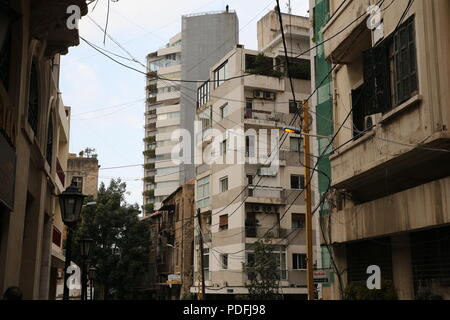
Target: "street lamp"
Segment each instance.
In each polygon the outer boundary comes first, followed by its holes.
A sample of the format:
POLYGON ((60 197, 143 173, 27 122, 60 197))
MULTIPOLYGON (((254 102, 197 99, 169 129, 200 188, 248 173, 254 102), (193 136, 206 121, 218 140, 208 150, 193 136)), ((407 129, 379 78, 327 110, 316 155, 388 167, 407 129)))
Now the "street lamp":
POLYGON ((69 300, 69 296, 68 277, 67 271, 70 265, 71 259, 72 235, 72 228, 77 224, 80 219, 83 202, 86 196, 80 193, 73 180, 71 184, 62 194, 58 195, 60 206, 61 211, 62 219, 64 223, 68 228, 68 232, 66 244, 66 251, 64 275, 64 287, 63 300, 69 300))
POLYGON ((80 249, 80 253, 82 260, 82 276, 81 274, 82 282, 82 292, 81 296, 82 300, 87 300, 87 261, 90 255, 91 245, 93 241, 93 240, 89 238, 79 239, 80 249))
POLYGON ((90 296, 91 300, 94 300, 93 294, 93 290, 94 282, 96 279, 96 275, 97 269, 94 267, 90 267, 88 273, 88 277, 90 281, 90 296))

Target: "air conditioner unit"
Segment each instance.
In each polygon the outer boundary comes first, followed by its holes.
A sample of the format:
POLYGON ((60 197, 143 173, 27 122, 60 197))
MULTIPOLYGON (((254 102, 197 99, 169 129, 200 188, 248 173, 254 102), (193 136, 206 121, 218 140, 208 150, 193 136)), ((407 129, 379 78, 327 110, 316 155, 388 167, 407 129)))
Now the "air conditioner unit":
POLYGON ((382 115, 383 114, 380 113, 371 115, 365 117, 364 122, 364 130, 367 131, 373 129, 380 121, 382 117, 382 115))
POLYGON ((259 99, 264 99, 264 92, 260 90, 255 90, 254 93, 254 98, 259 99))
POLYGON ((260 205, 253 205, 252 209, 254 213, 255 212, 261 212, 261 210, 260 205))
POLYGON ((265 93, 264 91, 264 99, 269 100, 275 100, 275 93, 266 91, 265 93))

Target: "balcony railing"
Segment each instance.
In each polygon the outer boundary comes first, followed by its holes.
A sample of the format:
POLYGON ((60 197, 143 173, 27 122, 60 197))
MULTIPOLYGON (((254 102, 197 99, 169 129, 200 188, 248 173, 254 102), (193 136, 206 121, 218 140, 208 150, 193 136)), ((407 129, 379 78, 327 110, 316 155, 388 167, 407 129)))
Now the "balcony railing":
POLYGON ((273 227, 268 227, 250 226, 246 226, 245 229, 245 233, 247 238, 263 238, 267 235, 269 236, 277 239, 286 237, 289 233, 287 229, 283 229, 277 226, 273 227))
POLYGON ((272 198, 281 199, 283 195, 283 189, 281 188, 268 187, 258 186, 257 187, 253 186, 249 186, 247 190, 247 196, 250 197, 255 197, 272 198))

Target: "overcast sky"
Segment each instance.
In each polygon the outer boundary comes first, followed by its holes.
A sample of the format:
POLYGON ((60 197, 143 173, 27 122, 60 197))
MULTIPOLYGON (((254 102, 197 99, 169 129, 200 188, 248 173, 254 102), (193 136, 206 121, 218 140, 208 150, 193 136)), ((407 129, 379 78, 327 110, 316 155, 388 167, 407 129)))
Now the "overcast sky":
MULTIPOLYGON (((77 153, 87 147, 91 147, 97 150, 99 162, 103 169, 100 170, 100 180, 108 184, 110 179, 121 177, 127 184, 127 188, 130 193, 127 197, 127 202, 142 205, 143 173, 143 166, 109 170, 105 168, 123 166, 138 165, 144 163, 143 152, 145 96, 145 77, 137 72, 129 70, 113 62, 81 41, 79 46, 70 48, 69 53, 62 58, 61 77, 61 89, 65 105, 72 107, 72 115, 70 145, 70 152, 77 153)), ((120 0, 116 2, 111 2, 108 29, 108 33, 128 51, 145 65, 145 55, 164 46, 172 36, 180 32, 182 14, 223 10, 228 3, 230 10, 236 10, 239 20, 240 35, 239 42, 249 49, 257 49, 256 22, 276 5, 276 1, 252 0, 194 0, 190 1, 172 0, 120 0)), ((80 26, 80 35, 89 41, 119 55, 128 55, 108 39, 103 46, 103 33, 88 17, 83 17, 80 26)), ((93 11, 90 4, 89 16, 104 28, 107 10, 107 0, 100 0, 93 11)), ((307 15, 308 0, 291 0, 292 14, 307 15)), ((117 58, 126 64, 145 71, 139 64, 117 58)), ((280 1, 282 11, 287 13, 287 0, 280 1)))

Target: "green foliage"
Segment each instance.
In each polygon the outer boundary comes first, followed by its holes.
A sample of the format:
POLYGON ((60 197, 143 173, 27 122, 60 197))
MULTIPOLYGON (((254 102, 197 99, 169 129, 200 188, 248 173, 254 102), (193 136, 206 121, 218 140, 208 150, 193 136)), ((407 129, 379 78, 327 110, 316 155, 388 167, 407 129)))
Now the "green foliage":
POLYGON ((144 208, 144 212, 146 213, 150 213, 154 211, 154 204, 152 203, 147 203, 149 204, 145 204, 143 208, 144 208))
POLYGON ((143 151, 143 155, 147 157, 155 157, 155 150, 152 150, 151 149, 143 151))
POLYGON ((278 290, 279 288, 279 268, 271 246, 269 244, 271 240, 269 236, 259 240, 255 243, 254 256, 254 261, 244 264, 244 270, 249 279, 250 283, 246 285, 249 292, 249 299, 254 300, 277 300, 281 298, 278 290))
POLYGON ((154 195, 154 190, 147 190, 143 192, 143 196, 148 197, 153 197, 154 195))
POLYGON ((130 205, 125 202, 126 184, 119 180, 111 180, 110 185, 106 188, 103 182, 100 186, 96 205, 84 207, 82 214, 82 221, 75 230, 73 249, 73 259, 78 265, 82 263, 79 249, 78 240, 84 238, 92 238, 94 242, 91 252, 91 265, 97 266, 97 286, 104 289, 98 294, 106 299, 135 299, 136 292, 135 288, 142 287, 142 280, 147 272, 149 257, 150 238, 148 222, 139 220, 140 211, 138 204, 130 205))
POLYGON ((149 144, 155 143, 156 141, 156 137, 154 136, 149 136, 145 138, 144 137, 144 142, 148 143, 149 144))
POLYGON ((281 78, 282 76, 283 78, 283 73, 277 70, 273 70, 273 59, 264 55, 263 53, 259 53, 254 59, 254 60, 249 59, 246 67, 247 68, 246 72, 250 74, 261 75, 281 78))
POLYGON ((397 296, 395 288, 391 281, 383 281, 381 285, 381 289, 374 289, 372 290, 368 289, 366 285, 359 283, 352 283, 348 285, 344 292, 345 296, 345 300, 397 300, 397 296))
POLYGON ((153 163, 148 163, 144 165, 144 169, 149 170, 155 169, 155 164, 153 163))
POLYGON ((443 300, 443 297, 440 295, 432 292, 430 288, 426 287, 419 287, 418 291, 415 298, 417 299, 415 300, 443 300))
POLYGON ((290 70, 292 78, 298 79, 309 80, 311 79, 311 76, 310 63, 299 62, 297 63, 291 63, 290 66, 290 70))

